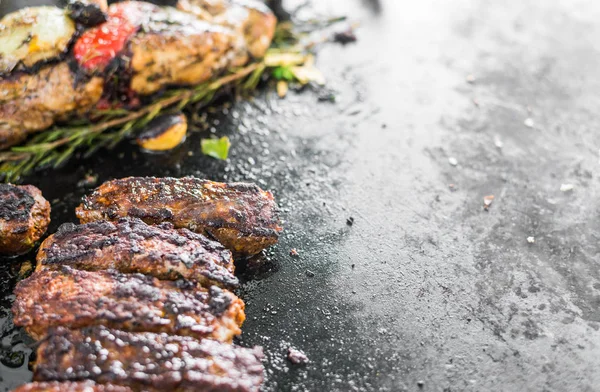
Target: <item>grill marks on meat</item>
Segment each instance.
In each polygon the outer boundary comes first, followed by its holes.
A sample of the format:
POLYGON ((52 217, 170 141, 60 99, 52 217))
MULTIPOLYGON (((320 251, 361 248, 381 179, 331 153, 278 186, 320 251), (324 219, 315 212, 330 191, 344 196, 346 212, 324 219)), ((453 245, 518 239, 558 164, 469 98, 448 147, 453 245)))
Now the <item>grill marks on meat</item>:
POLYGON ((104 183, 90 195, 84 198, 83 203, 76 209, 77 216, 83 223, 101 220, 116 220, 122 217, 137 217, 149 224, 169 222, 178 228, 187 228, 195 232, 213 237, 237 255, 244 256, 253 255, 276 243, 282 229, 279 224, 277 208, 272 194, 253 184, 236 183, 226 184, 188 177, 180 179, 172 178, 130 177, 104 183))
POLYGON ((43 130, 51 126, 55 121, 64 119, 73 114, 83 114, 89 111, 99 100, 103 92, 103 78, 93 77, 86 81, 78 80, 66 62, 46 66, 34 74, 21 73, 13 75, 7 78, 0 78, 0 149, 20 143, 31 133, 43 130))
POLYGON ((87 272, 64 267, 56 271, 47 270, 36 272, 29 278, 19 282, 15 290, 16 299, 12 309, 15 325, 23 326, 30 335, 36 339, 44 337, 50 328, 61 326, 75 329, 96 325, 101 325, 126 331, 159 332, 205 338, 230 343, 233 337, 241 333, 240 327, 245 318, 243 302, 232 293, 214 286, 203 288, 184 281, 169 282, 138 274, 122 274, 115 271, 87 272))
POLYGON ((225 287, 237 286, 239 280, 233 275, 234 267, 231 253, 220 244, 205 237, 185 229, 175 229, 168 223, 157 226, 146 225, 141 219, 116 218, 116 222, 99 221, 82 225, 62 224, 57 233, 47 238, 41 245, 37 256, 38 270, 49 268, 55 269, 65 265, 84 270, 99 270, 114 269, 124 273, 143 273, 160 279, 175 280, 183 278, 205 285, 214 284, 225 287))
POLYGON ((109 384, 97 384, 92 381, 83 381, 79 382, 34 382, 23 385, 12 391, 15 392, 133 392, 129 387, 117 386, 109 384))
POLYGON ((40 345, 37 352, 37 362, 34 372, 34 381, 76 381, 89 378, 95 382, 126 386, 136 391, 194 391, 247 392, 258 391, 263 379, 262 352, 261 348, 247 349, 208 340, 199 341, 194 338, 151 333, 131 333, 99 327, 94 327, 81 330, 56 329, 40 345))
POLYGON ((50 205, 48 201, 44 199, 39 189, 31 185, 19 186, 8 184, 0 184, 0 254, 7 254, 12 255, 24 253, 31 249, 46 231, 50 220, 50 205))

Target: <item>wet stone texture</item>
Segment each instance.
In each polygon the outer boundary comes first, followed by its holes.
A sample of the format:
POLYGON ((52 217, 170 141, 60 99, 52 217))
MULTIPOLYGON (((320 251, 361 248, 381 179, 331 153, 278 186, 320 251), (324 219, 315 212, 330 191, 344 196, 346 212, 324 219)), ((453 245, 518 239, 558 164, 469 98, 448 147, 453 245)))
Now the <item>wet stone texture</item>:
MULTIPOLYGON (((55 172, 43 172, 26 180, 40 187, 53 205, 52 233, 61 223, 75 220, 74 209, 86 189, 77 185, 87 174, 97 175, 99 181, 130 175, 193 175, 222 181, 249 180, 274 191, 282 208, 286 232, 261 263, 254 261, 239 269, 244 283, 239 293, 246 302, 248 318, 240 344, 265 346, 268 391, 468 391, 499 390, 594 391, 600 384, 600 291, 598 197, 600 193, 599 160, 600 53, 598 48, 600 4, 592 1, 474 0, 401 2, 395 1, 341 0, 315 3, 303 12, 332 15, 345 14, 361 23, 357 43, 324 47, 317 60, 336 102, 319 102, 317 91, 292 92, 282 101, 270 90, 251 102, 240 102, 207 115, 211 130, 194 135, 172 155, 143 155, 131 144, 55 172), (211 133, 232 138, 231 158, 225 163, 200 155, 200 139, 211 133), (311 362, 297 367, 287 359, 289 346, 303 351, 311 362)), ((12 329, 8 308, 20 259, 2 265, 2 387, 8 389, 30 378, 26 363, 15 369, 13 352, 29 354, 23 332, 12 329)))

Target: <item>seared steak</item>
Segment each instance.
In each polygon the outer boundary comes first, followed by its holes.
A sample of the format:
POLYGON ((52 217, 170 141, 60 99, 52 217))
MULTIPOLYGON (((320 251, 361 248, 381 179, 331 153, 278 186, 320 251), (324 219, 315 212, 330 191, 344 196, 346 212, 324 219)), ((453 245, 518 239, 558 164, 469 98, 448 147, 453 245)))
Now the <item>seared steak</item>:
POLYGON ((126 331, 145 332, 163 332, 228 342, 241 333, 240 327, 245 318, 243 302, 232 293, 214 286, 203 288, 186 281, 163 281, 140 274, 122 274, 115 271, 90 272, 75 270, 67 266, 55 271, 47 270, 36 272, 29 278, 19 282, 15 290, 16 299, 12 308, 15 325, 24 327, 29 334, 36 339, 42 339, 51 327, 62 326, 74 329, 96 325, 101 325, 126 331))
POLYGON ((150 224, 170 222, 176 227, 184 228, 213 237, 237 255, 245 256, 257 254, 267 247, 275 244, 282 229, 279 225, 277 208, 272 194, 253 184, 237 183, 225 184, 190 177, 180 178, 129 177, 104 183, 83 200, 76 213, 82 223, 100 220, 114 220, 127 216, 139 218, 150 224))
POLYGON ((102 221, 81 225, 63 224, 55 234, 47 238, 41 245, 37 256, 38 270, 59 268, 66 265, 79 269, 92 271, 99 270, 114 269, 124 273, 141 273, 162 279, 170 280, 185 279, 208 285, 216 284, 225 287, 235 286, 239 283, 233 273, 234 267, 231 253, 218 243, 185 229, 174 230, 171 224, 167 223, 157 226, 151 226, 138 219, 122 218, 112 222, 102 221))
POLYGON ((19 186, 8 184, 0 184, 0 254, 11 255, 21 254, 30 250, 46 231, 50 220, 50 205, 48 201, 44 199, 39 189, 31 185, 19 186))
POLYGON ((13 392, 132 392, 131 388, 120 386, 116 386, 109 384, 97 384, 92 381, 83 381, 79 382, 34 382, 23 385, 13 390, 13 392))

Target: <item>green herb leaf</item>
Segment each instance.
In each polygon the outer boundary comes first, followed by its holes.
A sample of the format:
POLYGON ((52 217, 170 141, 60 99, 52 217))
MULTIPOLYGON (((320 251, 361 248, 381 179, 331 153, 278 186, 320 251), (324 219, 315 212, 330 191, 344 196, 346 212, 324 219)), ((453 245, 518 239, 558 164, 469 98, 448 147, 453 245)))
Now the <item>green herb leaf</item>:
POLYGON ((294 74, 291 69, 290 66, 279 66, 275 68, 274 68, 272 72, 273 77, 278 80, 293 81, 295 78, 294 74))
POLYGON ((231 144, 230 139, 226 136, 219 139, 201 139, 201 145, 202 153, 204 154, 220 160, 227 160, 229 151, 231 144))

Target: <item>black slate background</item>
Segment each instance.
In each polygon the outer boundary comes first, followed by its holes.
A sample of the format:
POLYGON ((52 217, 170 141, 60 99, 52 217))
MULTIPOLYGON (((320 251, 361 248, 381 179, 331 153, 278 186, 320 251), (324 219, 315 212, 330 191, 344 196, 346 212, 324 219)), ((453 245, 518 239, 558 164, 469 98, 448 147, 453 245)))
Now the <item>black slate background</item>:
MULTIPOLYGON (((263 345, 267 354, 265 391, 515 391, 592 391, 600 389, 600 295, 598 199, 600 74, 599 29, 600 4, 592 1, 472 0, 414 2, 341 0, 313 2, 308 13, 332 15, 347 14, 362 24, 356 45, 324 47, 317 60, 336 96, 336 103, 320 103, 314 91, 293 92, 284 101, 267 91, 251 102, 238 102, 209 116, 215 135, 229 135, 233 144, 230 160, 222 163, 200 155, 199 140, 209 132, 194 134, 181 149, 168 156, 143 155, 131 144, 57 171, 47 171, 25 180, 40 187, 53 206, 52 232, 61 222, 74 221, 74 208, 86 190, 76 184, 88 173, 98 174, 99 181, 131 175, 191 175, 226 181, 253 181, 273 191, 281 204, 286 231, 279 244, 268 253, 264 266, 242 272, 246 282, 239 293, 247 303, 248 318, 240 345, 263 345), (290 345, 305 351, 312 362, 304 368, 290 365, 284 355, 290 345), (489 211, 483 210, 483 196, 496 196, 489 211), (573 192, 560 192, 561 184, 574 184, 573 192), (300 257, 288 254, 295 247, 300 257), (523 124, 530 117, 533 127, 523 124)), ((13 329, 8 309, 17 261, 2 264, 2 353, 26 351, 22 333, 13 329)), ((31 377, 26 364, 17 369, 0 366, 1 385, 8 390, 31 377)))

